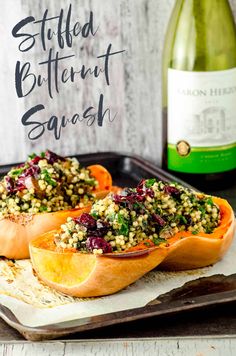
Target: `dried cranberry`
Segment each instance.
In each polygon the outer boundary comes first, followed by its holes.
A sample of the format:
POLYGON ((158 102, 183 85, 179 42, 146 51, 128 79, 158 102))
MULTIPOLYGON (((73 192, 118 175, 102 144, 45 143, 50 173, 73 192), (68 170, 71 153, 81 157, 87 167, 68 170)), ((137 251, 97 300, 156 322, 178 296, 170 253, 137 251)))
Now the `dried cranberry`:
POLYGON ((74 218, 74 221, 78 224, 82 225, 87 228, 91 230, 95 229, 97 225, 96 221, 91 215, 87 213, 84 213, 78 217, 74 218))
POLYGON ((132 200, 132 196, 128 193, 127 192, 124 196, 124 194, 120 195, 115 194, 113 197, 113 201, 117 204, 130 202, 132 200))
POLYGON ((40 172, 40 168, 36 165, 33 165, 28 168, 26 168, 18 178, 15 185, 15 191, 21 191, 27 188, 26 180, 30 177, 31 178, 38 178, 40 172))
POLYGON ((14 181, 11 177, 7 176, 5 177, 6 185, 7 192, 11 194, 14 193, 14 181))
POLYGON ((125 199, 124 200, 131 203, 140 202, 141 202, 145 199, 145 195, 143 194, 142 194, 135 192, 131 192, 125 197, 124 197, 125 199))
POLYGON ((150 196, 152 199, 154 196, 154 191, 150 188, 146 188, 145 183, 145 179, 141 180, 136 189, 136 190, 131 189, 127 189, 123 191, 121 195, 119 195, 115 194, 113 197, 113 201, 118 204, 124 203, 127 208, 131 210, 133 209, 133 205, 136 203, 140 203, 144 201, 147 196, 150 196))
POLYGON ((61 156, 60 156, 53 152, 49 150, 48 149, 45 153, 45 157, 50 164, 52 164, 58 161, 65 161, 65 158, 61 156))
POLYGON ((121 203, 123 201, 123 197, 121 196, 122 195, 114 194, 113 199, 113 201, 117 204, 121 203))
POLYGON ((178 188, 172 186, 166 185, 164 188, 164 192, 170 195, 175 196, 179 196, 180 192, 178 188))
POLYGON ((26 187, 25 183, 26 177, 21 176, 17 179, 16 184, 15 191, 21 191, 25 189, 26 189, 26 187))
POLYGON ((112 248, 110 244, 102 238, 101 237, 91 236, 90 238, 89 236, 86 242, 86 247, 89 251, 93 251, 95 249, 102 249, 103 253, 107 253, 112 252, 112 248))
POLYGON ((88 236, 100 237, 104 237, 102 236, 106 235, 109 230, 109 225, 108 223, 101 220, 97 220, 96 223, 96 227, 97 228, 93 229, 88 228, 87 231, 88 236))
POLYGON ((32 166, 26 169, 21 175, 23 177, 32 177, 37 178, 41 170, 40 170, 39 166, 35 165, 32 165, 32 166))
POLYGON ((132 202, 135 203, 135 201, 139 202, 143 202, 145 198, 145 196, 143 195, 136 195, 136 198, 135 196, 132 202))
POLYGON ((126 201, 132 203, 133 203, 139 199, 139 196, 135 193, 131 193, 128 195, 127 196, 125 200, 126 201))
POLYGON ((146 195, 147 195, 152 198, 154 198, 154 192, 151 188, 147 188, 146 191, 146 195))
POLYGON ((138 195, 143 197, 144 199, 146 195, 147 196, 150 196, 152 198, 154 197, 154 193, 153 189, 149 188, 147 188, 145 184, 146 180, 144 179, 142 179, 138 185, 136 190, 137 190, 138 195))
POLYGON ((40 157, 40 156, 36 156, 28 163, 30 164, 37 165, 39 161, 43 159, 43 158, 40 157))
POLYGON ((142 179, 139 183, 136 189, 137 191, 137 193, 142 194, 143 194, 145 186, 145 179, 142 179))
POLYGON ((166 223, 164 219, 160 217, 162 216, 159 215, 154 213, 153 215, 152 213, 152 220, 160 226, 163 227, 166 223))

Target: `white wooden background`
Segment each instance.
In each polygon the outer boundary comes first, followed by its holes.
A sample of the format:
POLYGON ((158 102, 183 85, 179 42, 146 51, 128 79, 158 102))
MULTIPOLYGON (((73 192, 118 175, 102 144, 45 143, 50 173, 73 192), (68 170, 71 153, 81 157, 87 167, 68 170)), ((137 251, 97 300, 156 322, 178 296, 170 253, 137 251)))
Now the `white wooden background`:
MULTIPOLYGON (((0 0, 0 141, 1 145, 0 156, 0 164, 24 160, 27 154, 33 151, 40 151, 49 148, 63 154, 84 153, 109 150, 135 153, 159 163, 161 159, 161 55, 165 30, 174 0, 40 0, 0 0), (14 72, 16 60, 28 60, 34 65, 46 58, 44 53, 38 45, 31 51, 23 55, 16 49, 20 41, 12 37, 11 30, 18 21, 29 15, 33 15, 37 19, 41 18, 44 10, 48 7, 50 15, 57 15, 62 6, 65 10, 71 2, 73 9, 73 21, 78 20, 84 21, 89 10, 94 11, 95 21, 100 27, 95 39, 78 40, 77 53, 79 57, 68 62, 76 67, 81 57, 82 62, 89 65, 96 64, 95 55, 103 53, 109 43, 113 44, 113 50, 126 49, 125 53, 114 57, 111 62, 111 84, 108 88, 102 79, 90 79, 63 87, 61 93, 53 100, 49 99, 44 88, 36 90, 29 97, 19 99, 16 95, 14 85, 14 72), (113 112, 119 112, 115 120, 112 124, 105 119, 103 127, 94 126, 88 127, 83 123, 64 129, 60 140, 56 141, 51 133, 46 134, 41 138, 35 141, 31 141, 27 138, 28 128, 22 126, 20 121, 23 113, 29 108, 43 101, 47 108, 42 118, 43 122, 48 120, 50 115, 54 114, 59 116, 63 114, 69 117, 87 107, 90 103, 97 104, 99 92, 105 93, 105 105, 109 106, 113 112), (79 50, 83 45, 84 51, 79 50)), ((236 14, 236 0, 231 0, 231 4, 236 14)))

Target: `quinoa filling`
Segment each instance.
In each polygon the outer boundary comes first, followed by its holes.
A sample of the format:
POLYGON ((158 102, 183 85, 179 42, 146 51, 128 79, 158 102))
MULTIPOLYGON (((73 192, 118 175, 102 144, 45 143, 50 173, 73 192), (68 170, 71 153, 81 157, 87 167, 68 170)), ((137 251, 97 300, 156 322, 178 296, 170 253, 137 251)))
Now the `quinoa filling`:
POLYGON ((0 182, 0 218, 12 214, 28 213, 51 212, 73 208, 77 206, 82 207, 87 205, 88 201, 94 201, 94 196, 93 192, 98 183, 90 174, 89 170, 80 166, 79 162, 74 158, 64 158, 48 150, 38 155, 34 154, 30 155, 25 163, 11 169, 6 176, 4 176, 0 182))
POLYGON ((106 198, 96 201, 92 206, 90 214, 85 213, 77 218, 68 218, 66 223, 61 226, 61 232, 55 235, 55 244, 64 249, 71 248, 84 252, 92 252, 96 254, 125 251, 136 246, 141 243, 145 243, 147 246, 154 246, 163 243, 168 243, 168 238, 181 231, 190 231, 193 235, 202 232, 209 234, 213 232, 220 222, 220 212, 219 208, 209 196, 201 196, 177 183, 169 183, 160 181, 154 179, 142 180, 136 188, 132 189, 128 188, 123 190, 120 194, 109 194, 106 198))

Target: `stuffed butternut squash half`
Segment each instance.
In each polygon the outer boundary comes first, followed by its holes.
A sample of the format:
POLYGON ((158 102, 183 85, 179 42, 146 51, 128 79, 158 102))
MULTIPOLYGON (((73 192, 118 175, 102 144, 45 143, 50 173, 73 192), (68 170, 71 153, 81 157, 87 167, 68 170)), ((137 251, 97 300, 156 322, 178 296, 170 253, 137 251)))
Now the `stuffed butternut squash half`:
POLYGON ((48 150, 40 155, 31 155, 25 163, 11 169, 6 176, 4 176, 0 182, 0 256, 14 259, 29 258, 29 251, 28 244, 30 240, 41 234, 51 230, 60 228, 60 225, 64 223, 68 217, 76 217, 82 207, 91 206, 96 198, 104 197, 111 189, 112 181, 111 176, 105 168, 99 165, 83 168, 75 158, 64 158, 48 150))
POLYGON ((171 184, 153 179, 141 181, 136 189, 125 189, 119 194, 110 194, 94 203, 91 209, 81 209, 78 216, 68 217, 66 223, 61 226, 60 230, 46 233, 30 243, 30 253, 33 267, 41 280, 50 286, 69 295, 81 297, 88 297, 112 294, 127 286, 158 265, 164 268, 175 270, 190 269, 206 266, 217 262, 226 252, 232 242, 235 226, 235 220, 233 210, 226 200, 197 193, 186 188, 176 183, 171 184))

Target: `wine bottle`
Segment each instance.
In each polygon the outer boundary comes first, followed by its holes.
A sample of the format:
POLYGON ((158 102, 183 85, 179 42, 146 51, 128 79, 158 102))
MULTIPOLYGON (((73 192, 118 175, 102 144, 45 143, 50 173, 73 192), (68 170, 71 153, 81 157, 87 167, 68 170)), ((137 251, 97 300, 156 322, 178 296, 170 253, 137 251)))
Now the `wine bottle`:
POLYGON ((163 55, 163 126, 164 148, 163 161, 164 167, 199 188, 204 189, 223 187, 235 180, 236 172, 236 29, 232 12, 228 0, 176 0, 167 31, 163 55))

